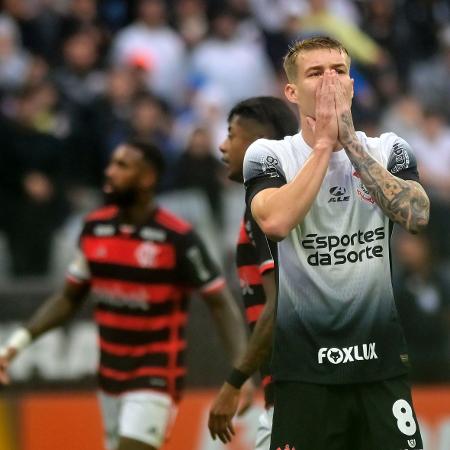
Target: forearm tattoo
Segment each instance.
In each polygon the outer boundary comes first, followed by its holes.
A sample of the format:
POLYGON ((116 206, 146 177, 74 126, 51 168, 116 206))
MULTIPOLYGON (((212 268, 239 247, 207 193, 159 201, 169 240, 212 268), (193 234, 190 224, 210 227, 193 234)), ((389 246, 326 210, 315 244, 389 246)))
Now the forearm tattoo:
MULTIPOLYGON (((417 233, 424 229, 428 223, 430 205, 428 197, 420 184, 410 180, 403 180, 393 175, 379 164, 373 157, 366 152, 363 146, 354 134, 347 132, 340 133, 340 139, 348 156, 364 184, 378 205, 392 221, 399 224, 412 233, 417 233)), ((340 117, 348 129, 353 126, 351 117, 346 114, 340 117)))

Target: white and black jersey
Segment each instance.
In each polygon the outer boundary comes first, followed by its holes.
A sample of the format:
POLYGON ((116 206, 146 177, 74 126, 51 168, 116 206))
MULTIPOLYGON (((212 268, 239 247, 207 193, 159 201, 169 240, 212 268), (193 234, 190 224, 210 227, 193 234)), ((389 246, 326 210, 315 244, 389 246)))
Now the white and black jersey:
MULTIPOLYGON (((370 195, 351 163, 345 151, 332 152, 328 169, 317 196, 302 223, 298 224, 278 246, 279 278, 277 315, 273 362, 275 380, 293 380, 330 384, 365 382, 389 378, 406 372, 407 353, 404 337, 397 315, 392 291, 389 244, 392 224, 370 195)), ((260 190, 289 183, 304 165, 312 150, 300 133, 278 141, 261 139, 253 143, 246 152, 244 170, 247 204, 260 190)), ((408 144, 393 133, 386 133, 377 138, 370 138, 358 131, 358 138, 368 153, 397 177, 418 181, 416 161, 408 144)))

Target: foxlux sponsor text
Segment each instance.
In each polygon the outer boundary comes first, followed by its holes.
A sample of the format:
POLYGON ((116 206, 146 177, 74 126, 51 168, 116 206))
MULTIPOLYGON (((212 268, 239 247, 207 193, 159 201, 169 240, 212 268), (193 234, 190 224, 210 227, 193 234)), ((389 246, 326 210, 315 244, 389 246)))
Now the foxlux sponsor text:
POLYGON ((371 343, 369 344, 363 344, 360 346, 357 345, 348 347, 338 348, 329 348, 323 347, 318 350, 318 363, 321 364, 326 360, 333 364, 337 364, 374 359, 378 359, 375 349, 376 343, 371 343))
POLYGON ((313 266, 341 265, 348 262, 355 263, 370 259, 383 257, 383 249, 382 245, 365 245, 385 238, 385 232, 383 227, 379 227, 373 230, 363 231, 359 230, 352 234, 345 234, 341 236, 329 235, 319 235, 315 233, 307 234, 301 243, 304 249, 309 250, 318 250, 310 254, 307 258, 307 263, 313 266), (357 250, 352 248, 359 246, 357 250))

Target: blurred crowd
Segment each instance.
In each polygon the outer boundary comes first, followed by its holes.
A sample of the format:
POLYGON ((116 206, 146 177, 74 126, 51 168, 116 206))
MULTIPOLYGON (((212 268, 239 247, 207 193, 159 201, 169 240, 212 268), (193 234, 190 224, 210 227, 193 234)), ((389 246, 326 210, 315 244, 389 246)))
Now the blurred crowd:
MULTIPOLYGON (((408 141, 416 153, 422 181, 432 201, 431 221, 428 234, 418 237, 397 233, 394 253, 400 268, 395 274, 400 309, 408 319, 406 332, 414 347, 417 379, 430 380, 430 365, 439 369, 431 372, 449 380, 450 260, 450 8, 449 0, 58 0, 4 0, 0 16, 0 231, 3 241, 2 271, 13 277, 48 276, 58 231, 102 200, 99 192, 107 159, 116 145, 131 136, 154 140, 162 149, 168 168, 159 194, 185 200, 184 192, 197 192, 218 236, 229 226, 230 216, 238 220, 241 210, 233 211, 244 200, 238 190, 238 200, 230 201, 228 193, 236 191, 225 178, 217 147, 226 135, 228 110, 234 103, 246 97, 267 94, 283 96, 282 58, 292 40, 319 34, 327 34, 340 40, 351 54, 355 93, 353 112, 357 128, 373 136, 385 131, 394 131, 408 141)), ((232 241, 217 251, 224 257, 233 253, 232 241)))

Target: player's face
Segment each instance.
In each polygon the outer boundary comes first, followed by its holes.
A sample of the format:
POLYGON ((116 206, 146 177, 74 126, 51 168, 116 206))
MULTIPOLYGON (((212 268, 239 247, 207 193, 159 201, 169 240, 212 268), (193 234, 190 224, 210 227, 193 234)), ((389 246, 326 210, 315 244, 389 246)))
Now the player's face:
POLYGON ((120 145, 114 152, 108 165, 105 171, 105 183, 103 187, 103 191, 107 202, 116 204, 120 206, 129 206, 135 202, 140 191, 145 187, 143 182, 148 171, 148 167, 140 151, 129 146, 125 145, 120 145))
POLYGON ((320 79, 323 77, 325 70, 335 70, 347 96, 350 102, 353 96, 353 81, 350 77, 349 70, 349 59, 345 54, 333 49, 318 49, 299 53, 297 57, 297 77, 294 83, 288 83, 285 88, 285 94, 289 101, 297 104, 303 116, 315 117, 316 90, 320 79))
POLYGON ((222 159, 228 170, 228 178, 234 181, 243 182, 243 162, 246 151, 250 144, 255 141, 258 137, 255 132, 252 131, 251 121, 243 119, 238 115, 232 117, 229 123, 228 130, 228 134, 226 138, 219 147, 223 155, 222 159))

